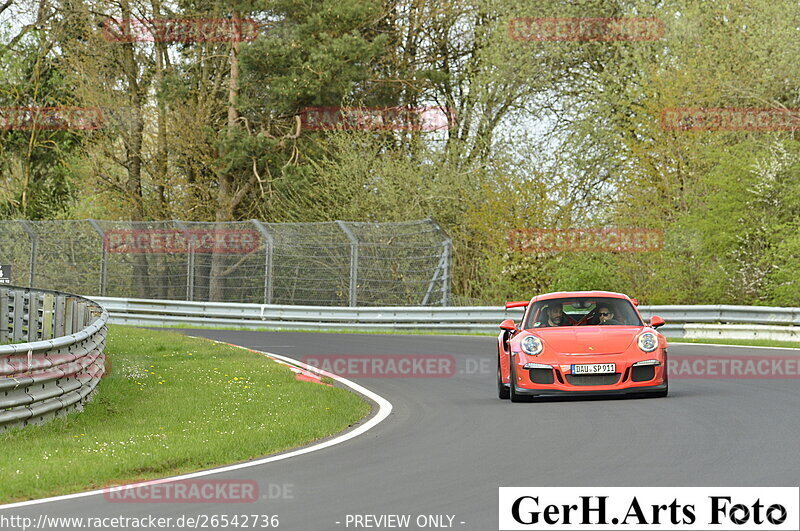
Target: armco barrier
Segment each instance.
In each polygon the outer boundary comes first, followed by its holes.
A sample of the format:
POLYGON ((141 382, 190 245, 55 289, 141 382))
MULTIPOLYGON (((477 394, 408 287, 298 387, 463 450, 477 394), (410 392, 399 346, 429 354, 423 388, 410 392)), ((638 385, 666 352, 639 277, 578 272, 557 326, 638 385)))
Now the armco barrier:
POLYGON ((82 408, 90 398, 105 370, 105 356, 104 351, 108 317, 106 310, 93 301, 82 297, 53 291, 13 287, 0 287, 0 432, 12 427, 23 427, 29 424, 37 424, 82 408))
MULTIPOLYGON (((307 330, 408 331, 424 330, 463 333, 495 333, 501 321, 507 318, 520 320, 522 309, 505 310, 501 307, 328 307, 197 302, 139 299, 95 298, 109 310, 111 322, 143 326, 196 326, 307 330)), ((788 308, 718 305, 694 306, 639 306, 645 320, 656 314, 664 318, 668 324, 659 329, 668 337, 676 338, 800 340, 800 312, 800 308, 788 308)))

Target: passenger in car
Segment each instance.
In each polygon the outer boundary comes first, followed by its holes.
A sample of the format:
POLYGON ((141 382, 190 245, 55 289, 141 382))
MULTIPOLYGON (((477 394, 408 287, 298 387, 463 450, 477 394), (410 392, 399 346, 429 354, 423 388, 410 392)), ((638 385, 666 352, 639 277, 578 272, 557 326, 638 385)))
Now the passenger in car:
POLYGON ((598 310, 597 314, 599 319, 597 324, 602 325, 618 325, 622 323, 615 319, 613 309, 609 306, 601 306, 598 310))

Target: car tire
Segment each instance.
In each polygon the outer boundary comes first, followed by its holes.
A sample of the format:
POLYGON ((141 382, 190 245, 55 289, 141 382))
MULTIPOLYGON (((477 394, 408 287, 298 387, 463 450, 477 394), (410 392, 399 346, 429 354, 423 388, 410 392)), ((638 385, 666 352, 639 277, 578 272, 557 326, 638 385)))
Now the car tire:
POLYGON ((661 398, 666 397, 668 396, 669 384, 667 379, 665 389, 664 389, 653 394, 654 397, 658 397, 661 398))
POLYGON ((513 367, 513 360, 510 360, 509 390, 509 395, 510 401, 516 403, 523 402, 525 397, 516 393, 515 382, 516 380, 513 367))
POLYGON ((503 384, 502 381, 500 363, 499 357, 498 356, 497 371, 497 375, 498 397, 501 399, 509 399, 510 395, 510 389, 503 384))

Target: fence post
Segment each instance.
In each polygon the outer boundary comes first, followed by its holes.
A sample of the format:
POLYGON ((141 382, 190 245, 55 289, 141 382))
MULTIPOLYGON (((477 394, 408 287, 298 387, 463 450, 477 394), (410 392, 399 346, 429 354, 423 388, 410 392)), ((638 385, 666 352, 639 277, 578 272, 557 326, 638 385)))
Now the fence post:
POLYGON ((187 261, 187 294, 186 296, 188 301, 193 301, 194 283, 194 241, 191 237, 185 224, 181 221, 177 220, 173 220, 174 225, 183 232, 188 246, 187 261))
POLYGON ((444 264, 443 264, 442 287, 442 306, 446 306, 449 304, 451 285, 450 287, 452 264, 452 240, 449 236, 438 224, 434 219, 428 217, 427 221, 432 224, 436 231, 443 239, 443 247, 444 245, 443 256, 444 264))
POLYGON ((100 296, 106 296, 107 272, 107 251, 104 232, 97 221, 93 219, 88 219, 89 222, 100 237, 102 249, 101 258, 100 283, 100 296))
POLYGON ((357 305, 357 274, 359 256, 358 255, 358 239, 344 221, 337 220, 336 222, 349 239, 351 248, 349 294, 349 306, 353 307, 357 305))
POLYGON ((265 238, 265 268, 264 291, 264 304, 271 304, 273 293, 273 263, 274 241, 273 236, 260 220, 252 219, 251 221, 259 232, 265 238))
POLYGON ((440 274, 444 276, 443 272, 445 268, 446 258, 446 247, 443 251, 438 263, 431 278, 429 282, 428 287, 424 296, 421 305, 423 306, 427 306, 430 300, 430 298, 440 274))
POLYGON ((31 251, 29 271, 29 287, 33 287, 35 275, 35 268, 38 250, 38 234, 33 229, 29 222, 25 220, 19 220, 20 224, 31 240, 31 251))
POLYGON ((449 239, 442 243, 444 247, 443 254, 444 262, 443 266, 442 283, 442 306, 448 306, 449 304, 451 283, 452 249, 452 240, 449 239))

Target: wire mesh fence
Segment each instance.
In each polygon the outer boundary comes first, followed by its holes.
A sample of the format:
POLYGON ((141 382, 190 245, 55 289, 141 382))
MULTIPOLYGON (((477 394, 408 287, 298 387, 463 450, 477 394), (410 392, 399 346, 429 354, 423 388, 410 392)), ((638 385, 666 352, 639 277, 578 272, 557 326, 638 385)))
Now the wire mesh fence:
POLYGON ((65 221, 0 220, 0 263, 12 271, 12 284, 92 295, 113 297, 278 304, 348 306, 445 305, 449 304, 452 242, 434 221, 430 219, 399 223, 332 222, 314 223, 266 223, 256 220, 223 223, 170 221, 136 222, 87 220, 65 221))

